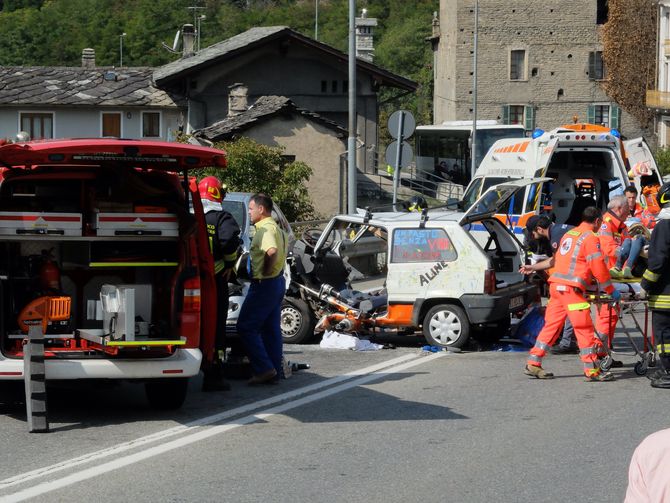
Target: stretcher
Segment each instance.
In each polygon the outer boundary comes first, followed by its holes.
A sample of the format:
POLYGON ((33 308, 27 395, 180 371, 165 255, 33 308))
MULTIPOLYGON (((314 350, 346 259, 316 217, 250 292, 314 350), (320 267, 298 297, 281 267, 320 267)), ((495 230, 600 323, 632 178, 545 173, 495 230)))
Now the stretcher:
MULTIPOLYGON (((633 351, 629 356, 637 356, 639 360, 634 367, 635 373, 640 376, 646 375, 648 368, 656 366, 656 355, 653 349, 654 347, 653 333, 649 337, 649 316, 648 301, 643 297, 639 288, 635 288, 632 282, 614 284, 621 293, 621 299, 616 303, 609 294, 595 293, 588 295, 588 299, 594 306, 606 305, 610 312, 616 310, 618 317, 618 326, 624 333, 633 351), (642 336, 642 350, 635 341, 631 332, 636 328, 642 336), (626 314, 630 315, 632 326, 624 319, 626 314), (641 324, 639 317, 644 317, 641 324)), ((605 340, 601 341, 607 352, 607 356, 601 360, 600 365, 601 370, 606 371, 611 368, 613 361, 612 341, 605 336, 605 340)), ((620 354, 628 354, 620 351, 616 352, 620 354)))

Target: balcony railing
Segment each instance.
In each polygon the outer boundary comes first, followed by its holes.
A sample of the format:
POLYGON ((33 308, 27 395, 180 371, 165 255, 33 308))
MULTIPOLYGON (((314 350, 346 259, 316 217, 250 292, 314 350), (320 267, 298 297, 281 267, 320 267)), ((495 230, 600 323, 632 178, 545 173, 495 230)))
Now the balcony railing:
POLYGON ((665 91, 651 90, 647 90, 646 95, 646 107, 653 109, 670 110, 670 92, 665 91))

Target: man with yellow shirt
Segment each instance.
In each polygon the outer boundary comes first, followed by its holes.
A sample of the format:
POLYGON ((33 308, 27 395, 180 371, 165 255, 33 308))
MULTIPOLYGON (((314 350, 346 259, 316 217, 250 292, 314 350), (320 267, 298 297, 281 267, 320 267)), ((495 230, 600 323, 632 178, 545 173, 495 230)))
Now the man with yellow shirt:
POLYGON ((282 370, 282 339, 280 327, 280 319, 281 305, 286 288, 283 272, 287 254, 287 236, 278 226, 271 216, 273 203, 270 197, 260 193, 252 196, 249 206, 249 216, 256 229, 249 252, 251 281, 250 287, 240 312, 237 324, 237 330, 246 349, 253 371, 253 377, 248 381, 250 385, 266 384, 277 382, 282 370))

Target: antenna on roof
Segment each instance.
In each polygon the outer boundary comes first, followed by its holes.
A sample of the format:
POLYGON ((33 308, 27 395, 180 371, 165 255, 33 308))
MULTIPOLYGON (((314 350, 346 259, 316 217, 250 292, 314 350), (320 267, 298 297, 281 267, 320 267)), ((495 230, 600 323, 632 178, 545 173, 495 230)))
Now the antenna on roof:
POLYGON ((172 53, 179 53, 178 48, 179 43, 181 31, 179 30, 178 29, 175 35, 172 47, 168 46, 165 42, 161 42, 162 47, 172 53))

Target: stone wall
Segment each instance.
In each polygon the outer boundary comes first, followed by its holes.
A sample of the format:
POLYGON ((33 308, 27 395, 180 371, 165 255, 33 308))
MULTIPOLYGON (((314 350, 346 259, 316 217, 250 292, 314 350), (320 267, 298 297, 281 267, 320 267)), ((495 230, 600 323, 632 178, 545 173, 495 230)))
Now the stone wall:
MULTIPOLYGON (((589 104, 615 105, 602 89, 600 81, 589 80, 589 52, 602 51, 597 14, 597 0, 479 0, 478 59, 478 119, 503 119, 502 105, 525 105, 534 108, 535 126, 547 130, 572 121, 573 116, 586 123, 589 104), (526 78, 518 81, 510 80, 510 50, 521 49, 526 51, 526 78)), ((475 0, 440 0, 440 19, 441 35, 436 59, 434 115, 436 124, 447 120, 472 119, 474 12, 475 0)), ((619 128, 626 137, 651 136, 651 131, 641 128, 638 122, 622 109, 619 128)))

